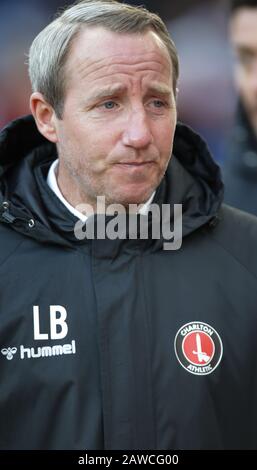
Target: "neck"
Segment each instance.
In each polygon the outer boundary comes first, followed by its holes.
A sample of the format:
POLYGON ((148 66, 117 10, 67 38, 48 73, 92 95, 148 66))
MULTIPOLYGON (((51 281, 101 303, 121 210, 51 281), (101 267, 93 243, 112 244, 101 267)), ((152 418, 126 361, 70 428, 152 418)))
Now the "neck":
POLYGON ((65 171, 65 168, 59 163, 56 170, 56 178, 58 186, 63 196, 71 206, 75 208, 78 206, 85 206, 85 211, 82 211, 88 216, 92 214, 92 211, 97 213, 97 202, 95 197, 91 197, 82 190, 78 181, 75 175, 73 175, 69 172, 65 171), (90 213, 87 213, 86 206, 90 206, 90 213))

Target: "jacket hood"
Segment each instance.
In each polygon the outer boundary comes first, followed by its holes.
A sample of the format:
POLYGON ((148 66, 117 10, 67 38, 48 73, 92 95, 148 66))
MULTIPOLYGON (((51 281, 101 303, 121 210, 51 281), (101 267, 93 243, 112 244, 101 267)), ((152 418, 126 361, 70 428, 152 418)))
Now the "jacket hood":
MULTIPOLYGON (((56 146, 44 138, 38 131, 33 117, 29 115, 18 119, 12 122, 0 132, 0 205, 1 209, 0 222, 11 224, 14 229, 42 242, 70 243, 77 218, 67 210, 48 186, 46 180, 47 175, 50 165, 57 157, 56 146)), ((176 129, 173 148, 173 154, 165 175, 155 194, 154 203, 163 204, 183 204, 183 237, 209 222, 217 219, 217 215, 223 199, 223 185, 219 168, 212 158, 204 141, 190 128, 178 122, 176 129)))

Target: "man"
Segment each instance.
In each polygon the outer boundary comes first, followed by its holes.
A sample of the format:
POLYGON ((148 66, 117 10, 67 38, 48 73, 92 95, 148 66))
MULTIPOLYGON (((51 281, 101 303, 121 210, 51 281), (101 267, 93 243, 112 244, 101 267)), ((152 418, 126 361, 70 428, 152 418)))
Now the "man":
POLYGON ((224 166, 225 186, 225 201, 239 208, 257 215, 257 0, 232 0, 231 5, 230 34, 232 45, 236 55, 236 61, 235 78, 237 87, 239 94, 239 101, 237 113, 236 122, 231 136, 231 140, 226 161, 224 166))
MULTIPOLYGON (((161 19, 145 10, 112 1, 88 0, 68 8, 33 41, 29 57, 29 67, 32 84, 31 107, 33 116, 18 119, 3 130, 1 135, 0 158, 3 169, 1 180, 1 283, 0 338, 1 350, 0 449, 196 449, 257 448, 256 425, 257 415, 256 386, 257 223, 255 218, 222 205, 223 188, 219 170, 200 137, 184 125, 176 123, 176 93, 178 73, 178 60, 176 50, 161 19), (77 237, 74 228, 79 222, 98 224, 103 208, 97 204, 99 195, 127 215, 157 223, 151 215, 151 206, 173 208, 177 204, 183 205, 183 240, 180 249, 164 250, 165 235, 155 239, 149 229, 149 237, 108 237, 77 237), (138 204, 138 213, 130 214, 130 207, 138 204)), ((169 223, 173 227, 173 211, 169 223)))

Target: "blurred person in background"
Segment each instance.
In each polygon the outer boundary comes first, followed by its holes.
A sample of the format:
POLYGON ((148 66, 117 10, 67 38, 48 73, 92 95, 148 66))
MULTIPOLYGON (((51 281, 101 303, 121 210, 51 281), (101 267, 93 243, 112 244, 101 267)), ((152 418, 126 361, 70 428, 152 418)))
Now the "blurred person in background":
POLYGON ((235 79, 238 92, 238 104, 236 120, 229 144, 228 152, 224 166, 225 192, 225 202, 256 215, 257 215, 257 0, 231 0, 231 12, 229 28, 231 42, 236 56, 235 79))
POLYGON ((188 124, 206 140, 213 156, 219 163, 223 164, 228 132, 232 125, 235 105, 235 93, 233 86, 230 48, 227 39, 227 18, 225 13, 227 5, 220 1, 207 1, 201 2, 194 1, 179 17, 172 18, 168 23, 169 30, 175 42, 179 53, 181 68, 178 99, 178 115, 180 120, 188 124))

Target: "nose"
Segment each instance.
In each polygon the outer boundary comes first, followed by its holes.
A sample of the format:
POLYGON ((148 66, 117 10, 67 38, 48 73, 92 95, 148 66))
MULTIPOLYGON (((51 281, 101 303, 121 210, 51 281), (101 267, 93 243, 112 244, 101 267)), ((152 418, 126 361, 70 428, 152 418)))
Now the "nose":
POLYGON ((136 149, 140 149, 148 147, 153 141, 151 130, 149 125, 146 113, 144 109, 135 109, 131 111, 131 112, 126 123, 125 129, 123 133, 123 144, 126 146, 132 147, 136 149))

